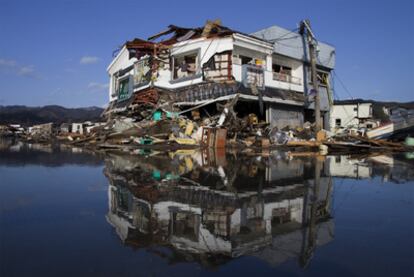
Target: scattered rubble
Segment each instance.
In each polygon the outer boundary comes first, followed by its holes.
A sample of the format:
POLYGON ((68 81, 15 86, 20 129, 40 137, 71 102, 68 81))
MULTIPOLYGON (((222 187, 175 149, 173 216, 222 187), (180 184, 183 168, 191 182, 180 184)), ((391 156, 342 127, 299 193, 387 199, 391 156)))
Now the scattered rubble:
POLYGON ((407 137, 405 142, 396 142, 369 138, 359 135, 347 134, 335 134, 322 130, 315 134, 315 125, 306 121, 301 128, 272 128, 265 122, 259 120, 257 115, 252 113, 240 118, 233 108, 237 101, 237 97, 224 104, 217 104, 217 114, 200 113, 199 109, 193 109, 184 113, 177 111, 173 113, 154 106, 145 119, 140 120, 130 117, 121 117, 109 119, 107 123, 95 126, 87 132, 79 133, 55 130, 51 123, 32 126, 23 131, 21 127, 4 125, 0 126, 0 135, 4 137, 15 137, 25 141, 48 142, 55 140, 61 143, 77 146, 107 150, 115 149, 124 150, 131 150, 141 148, 163 149, 208 148, 229 148, 242 149, 247 148, 268 149, 278 147, 306 149, 326 153, 331 152, 392 151, 413 151, 414 147, 412 142, 413 138, 407 137))

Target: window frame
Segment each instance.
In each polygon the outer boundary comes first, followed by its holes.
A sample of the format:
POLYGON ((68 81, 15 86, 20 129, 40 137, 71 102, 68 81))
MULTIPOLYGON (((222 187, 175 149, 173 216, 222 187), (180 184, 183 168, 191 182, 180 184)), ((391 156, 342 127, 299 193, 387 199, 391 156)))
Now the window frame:
POLYGON ((197 48, 197 49, 190 50, 182 53, 176 54, 171 56, 171 66, 170 64, 171 72, 171 81, 174 81, 172 82, 183 80, 195 78, 193 77, 196 76, 200 75, 201 71, 201 58, 200 56, 201 52, 201 48, 197 48), (196 66, 194 74, 182 77, 176 77, 175 79, 176 71, 176 66, 175 64, 177 59, 182 58, 186 59, 184 58, 187 56, 191 56, 195 54, 196 59, 195 64, 196 66))
POLYGON ((123 101, 129 99, 130 95, 130 89, 131 75, 129 74, 125 74, 127 75, 120 77, 122 78, 118 78, 117 85, 117 101, 123 101), (121 83, 125 82, 126 80, 127 82, 127 92, 126 96, 122 98, 120 97, 121 83))
POLYGON ((341 119, 342 118, 336 118, 335 121, 335 127, 341 127, 341 122, 342 124, 341 119))

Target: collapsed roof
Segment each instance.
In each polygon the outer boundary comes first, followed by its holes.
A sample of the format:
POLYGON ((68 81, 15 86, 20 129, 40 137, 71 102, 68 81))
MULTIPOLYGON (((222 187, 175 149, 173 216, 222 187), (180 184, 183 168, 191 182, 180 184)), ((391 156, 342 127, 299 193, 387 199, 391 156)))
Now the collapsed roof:
POLYGON ((189 28, 181 27, 174 25, 169 25, 167 29, 161 32, 151 36, 145 40, 138 38, 128 41, 124 44, 130 53, 130 58, 134 57, 139 58, 145 55, 151 55, 158 50, 167 49, 173 44, 192 39, 196 39, 202 37, 209 38, 230 36, 235 33, 250 37, 255 40, 268 41, 254 36, 237 31, 221 25, 221 21, 219 20, 209 21, 209 19, 203 27, 189 28), (169 35, 169 37, 159 40, 159 39, 169 35))

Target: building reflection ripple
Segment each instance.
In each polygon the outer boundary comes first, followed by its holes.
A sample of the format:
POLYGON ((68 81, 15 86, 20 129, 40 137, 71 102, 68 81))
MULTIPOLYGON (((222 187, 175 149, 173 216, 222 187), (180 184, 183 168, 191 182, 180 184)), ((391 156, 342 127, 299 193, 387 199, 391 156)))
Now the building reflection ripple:
POLYGON ((157 252, 172 261, 198 261, 207 266, 213 266, 243 255, 252 255, 273 265, 279 264, 289 259, 296 259, 303 268, 309 263, 314 252, 320 246, 328 243, 334 239, 334 223, 331 213, 331 206, 333 190, 333 180, 329 173, 328 158, 322 157, 293 158, 284 153, 276 153, 264 155, 230 154, 217 151, 195 152, 190 150, 172 153, 146 153, 139 155, 110 155, 106 160, 105 174, 110 184, 108 191, 109 205, 107 220, 115 229, 120 239, 127 245, 157 252), (166 247, 170 254, 156 250, 158 246, 166 247))

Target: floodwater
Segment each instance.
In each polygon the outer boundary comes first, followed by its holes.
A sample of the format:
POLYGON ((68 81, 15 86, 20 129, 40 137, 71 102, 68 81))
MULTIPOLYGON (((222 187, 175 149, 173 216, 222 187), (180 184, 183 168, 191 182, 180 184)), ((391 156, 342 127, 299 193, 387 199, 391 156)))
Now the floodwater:
POLYGON ((227 153, 212 150, 199 152, 185 150, 168 153, 137 151, 132 154, 98 154, 79 149, 42 145, 29 145, 2 141, 0 145, 0 276, 239 276, 414 276, 414 163, 413 154, 362 156, 310 156, 305 153, 290 154, 276 151, 257 154, 251 152, 227 153))

